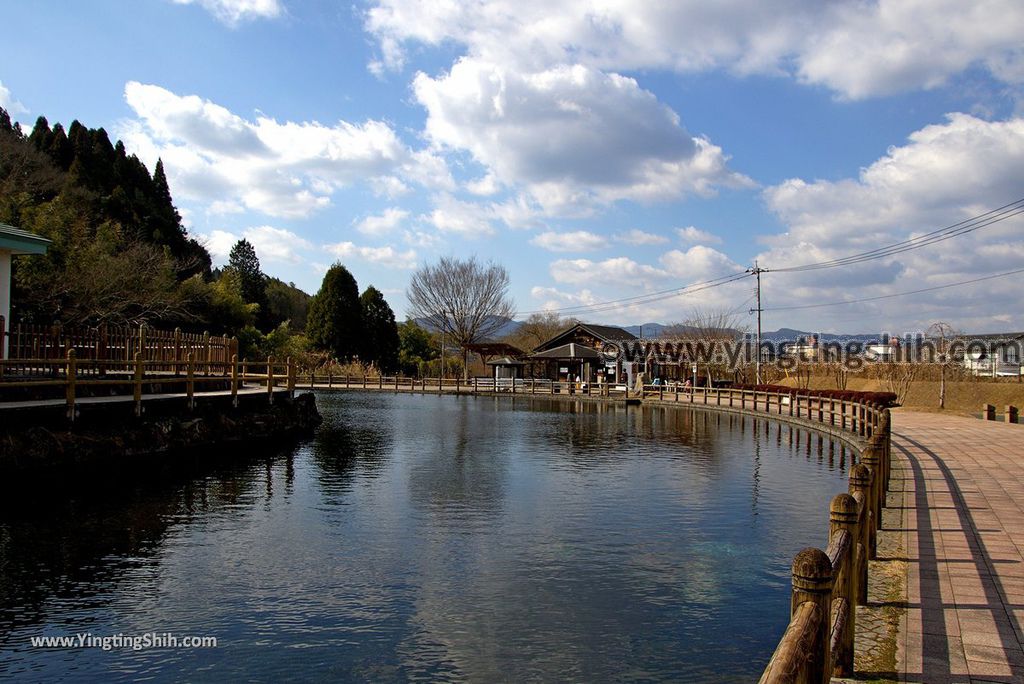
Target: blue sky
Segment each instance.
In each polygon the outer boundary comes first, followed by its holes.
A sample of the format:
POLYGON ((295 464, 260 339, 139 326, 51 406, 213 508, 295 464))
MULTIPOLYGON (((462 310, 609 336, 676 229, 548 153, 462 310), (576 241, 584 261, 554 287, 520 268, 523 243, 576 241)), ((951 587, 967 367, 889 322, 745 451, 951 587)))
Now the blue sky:
MULTIPOLYGON (((349 3, 280 0, 139 0, 135 2, 6 2, 3 11, 0 104, 28 128, 37 117, 104 127, 151 166, 161 157, 186 225, 222 263, 232 243, 243 235, 255 244, 265 271, 315 293, 326 266, 341 260, 361 283, 382 289, 400 318, 406 313, 405 288, 414 267, 446 255, 494 260, 508 268, 519 312, 553 309, 605 323, 676 322, 700 310, 734 310, 741 324, 750 324, 751 279, 673 297, 645 297, 613 308, 594 305, 679 288, 760 265, 772 270, 842 257, 911 238, 1024 197, 1024 49, 1024 6, 1011 1, 780 2, 468 1, 377 0, 349 3)), ((850 267, 764 274, 765 326, 848 332, 915 331, 938 319, 972 332, 1024 329, 1020 275, 899 298, 820 308, 772 309, 860 299, 956 283, 1024 267, 1023 216, 942 243, 850 267)))

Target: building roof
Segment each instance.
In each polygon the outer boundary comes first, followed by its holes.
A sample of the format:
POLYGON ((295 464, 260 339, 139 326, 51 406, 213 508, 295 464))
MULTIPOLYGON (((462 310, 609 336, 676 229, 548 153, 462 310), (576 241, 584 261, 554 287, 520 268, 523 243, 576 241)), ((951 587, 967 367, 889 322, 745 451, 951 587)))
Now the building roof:
POLYGON ((17 228, 0 222, 0 249, 8 250, 14 254, 45 254, 52 241, 34 233, 17 228))
POLYGON ((638 339, 634 335, 621 327, 590 324, 586 323, 577 323, 563 331, 536 347, 535 349, 542 349, 551 345, 577 330, 580 330, 603 342, 638 339))
POLYGON ((486 362, 486 365, 493 366, 525 366, 526 362, 512 358, 508 356, 504 356, 497 359, 491 360, 486 362))
POLYGON ((531 355, 529 358, 537 360, 598 360, 603 358, 602 354, 593 348, 578 344, 570 343, 531 355))
POLYGON ((485 356, 503 355, 513 357, 519 357, 523 356, 525 352, 513 345, 504 342, 486 341, 464 345, 466 349, 472 352, 485 356))

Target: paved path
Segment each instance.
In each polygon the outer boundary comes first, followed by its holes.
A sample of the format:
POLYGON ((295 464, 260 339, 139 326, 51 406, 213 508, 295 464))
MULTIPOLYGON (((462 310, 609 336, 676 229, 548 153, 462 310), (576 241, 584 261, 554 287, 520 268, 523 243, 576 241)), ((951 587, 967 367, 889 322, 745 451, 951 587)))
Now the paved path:
POLYGON ((945 415, 896 411, 893 416, 893 470, 886 526, 900 541, 906 564, 906 595, 897 637, 896 668, 901 681, 941 684, 948 682, 1024 682, 1024 425, 1010 425, 945 415))

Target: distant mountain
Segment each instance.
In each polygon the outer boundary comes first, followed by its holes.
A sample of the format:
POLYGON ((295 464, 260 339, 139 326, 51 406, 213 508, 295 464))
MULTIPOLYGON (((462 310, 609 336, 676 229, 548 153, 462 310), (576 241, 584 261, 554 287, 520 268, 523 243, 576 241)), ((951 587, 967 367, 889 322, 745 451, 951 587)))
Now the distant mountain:
POLYGON ((619 326, 632 334, 642 338, 652 338, 659 337, 668 326, 663 324, 650 322, 639 325, 623 326, 619 326))
POLYGON ((796 341, 802 339, 809 341, 813 336, 817 336, 820 342, 854 340, 864 342, 874 341, 880 338, 880 334, 855 334, 833 333, 823 333, 803 331, 787 328, 781 328, 774 331, 762 331, 762 340, 775 341, 796 341))

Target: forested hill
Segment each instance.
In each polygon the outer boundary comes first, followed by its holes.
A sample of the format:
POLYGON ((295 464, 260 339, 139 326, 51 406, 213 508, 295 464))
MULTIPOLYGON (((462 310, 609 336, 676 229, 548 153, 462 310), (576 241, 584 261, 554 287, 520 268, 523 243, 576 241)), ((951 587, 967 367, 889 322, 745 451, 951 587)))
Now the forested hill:
POLYGON ((75 120, 67 130, 58 122, 51 128, 45 117, 39 117, 31 133, 26 137, 12 124, 7 112, 0 110, 0 134, 4 137, 2 163, 13 167, 1 169, 4 182, 0 194, 0 221, 32 230, 37 229, 51 237, 53 226, 39 212, 63 194, 70 203, 74 219, 95 229, 113 228, 126 240, 138 240, 168 248, 170 255, 178 260, 182 279, 197 273, 209 274, 210 256, 205 248, 187 235, 173 203, 162 164, 158 162, 152 175, 135 155, 128 155, 122 142, 112 144, 104 128, 90 129, 75 120))
POLYGON ((122 142, 112 144, 104 128, 91 129, 74 120, 67 130, 59 123, 52 126, 41 116, 28 136, 0 108, 0 221, 43 235, 53 241, 47 257, 15 260, 13 319, 26 322, 86 324, 152 321, 198 326, 207 316, 201 284, 209 281, 211 261, 206 248, 189 237, 174 206, 161 162, 151 173, 135 155, 128 155, 122 142), (197 281, 187 288, 181 286, 195 276, 197 281))

